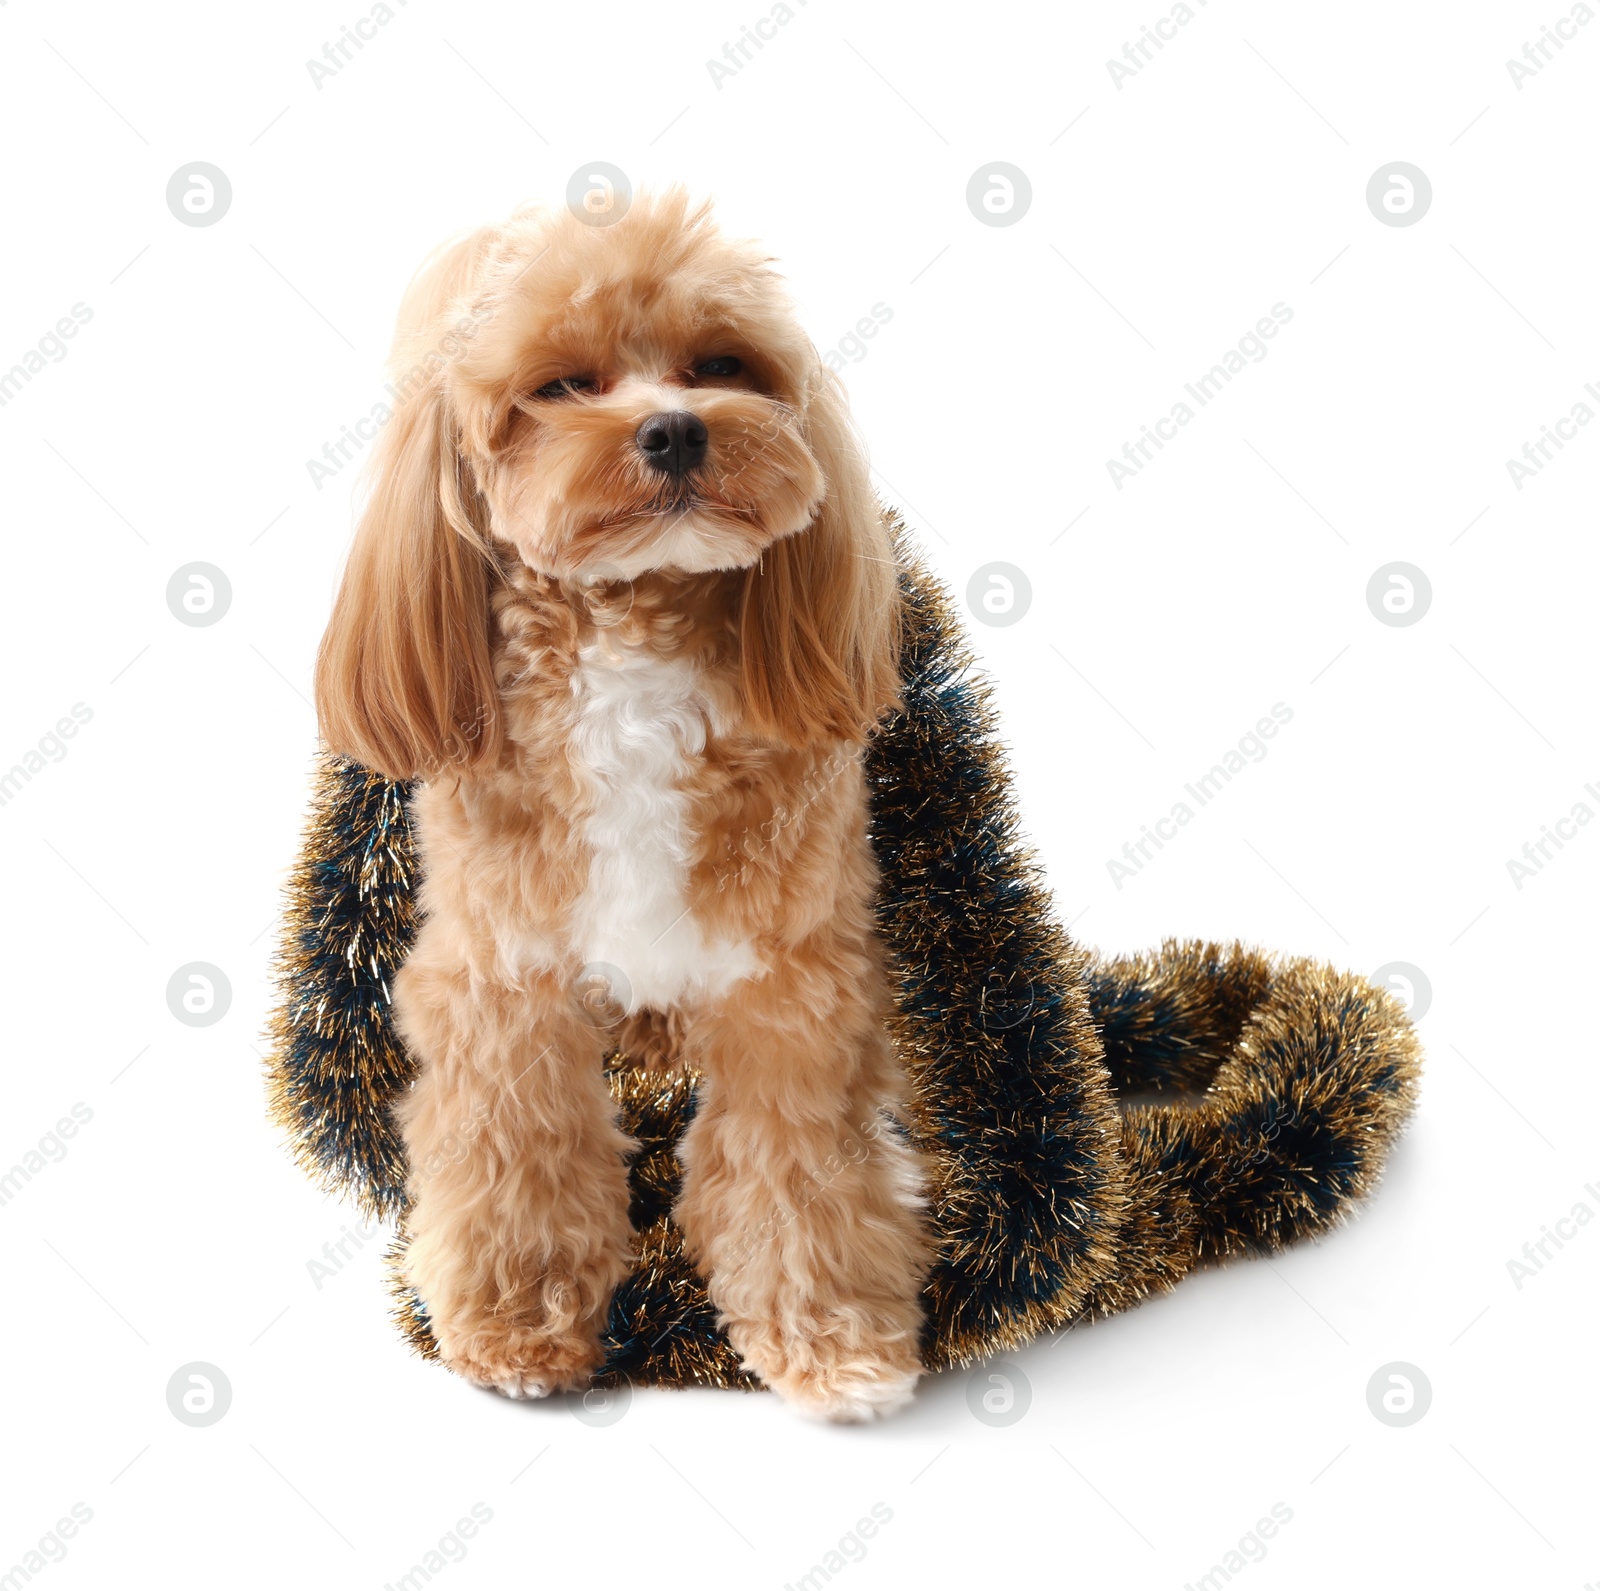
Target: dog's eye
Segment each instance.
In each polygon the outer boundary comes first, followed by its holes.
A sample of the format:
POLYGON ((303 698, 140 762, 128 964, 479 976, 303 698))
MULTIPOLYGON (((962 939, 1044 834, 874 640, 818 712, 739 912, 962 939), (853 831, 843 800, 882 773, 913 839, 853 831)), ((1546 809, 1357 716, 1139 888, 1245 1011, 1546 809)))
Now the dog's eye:
POLYGON ((741 360, 733 356, 720 356, 702 362, 695 368, 695 375, 705 377, 729 377, 739 374, 743 368, 741 360))
POLYGON ((581 392, 594 392, 597 388, 598 384, 594 378, 583 376, 570 376, 549 382, 535 391, 532 396, 539 399, 560 399, 581 392))

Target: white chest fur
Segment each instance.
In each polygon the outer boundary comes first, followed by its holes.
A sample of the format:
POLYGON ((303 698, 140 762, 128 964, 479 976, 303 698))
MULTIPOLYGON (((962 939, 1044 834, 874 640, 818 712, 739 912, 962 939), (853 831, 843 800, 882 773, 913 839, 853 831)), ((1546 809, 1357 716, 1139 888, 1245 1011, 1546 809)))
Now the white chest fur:
POLYGON ((686 892, 692 843, 688 783, 694 762, 705 747, 709 707, 693 664, 603 635, 582 650, 572 681, 576 711, 570 754, 590 788, 581 832, 592 854, 588 884, 570 916, 571 948, 587 967, 606 970, 614 997, 631 1011, 714 996, 762 969, 750 943, 707 938, 689 907, 686 892))

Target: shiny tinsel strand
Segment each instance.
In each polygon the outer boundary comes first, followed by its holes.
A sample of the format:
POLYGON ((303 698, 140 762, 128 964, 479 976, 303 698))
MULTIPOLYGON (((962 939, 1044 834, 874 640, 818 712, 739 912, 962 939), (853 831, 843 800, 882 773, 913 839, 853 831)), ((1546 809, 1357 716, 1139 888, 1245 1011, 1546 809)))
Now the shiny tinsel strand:
MULTIPOLYGON (((975 1361, 1060 1325, 1117 1311, 1169 1287, 1204 1260, 1273 1249, 1329 1228, 1369 1189, 1415 1101, 1421 1051, 1396 1002, 1364 981, 1303 960, 1271 958, 1238 946, 1170 942, 1148 955, 1095 960, 1066 939, 1017 825, 989 687, 974 673, 951 599, 914 558, 894 517, 905 631, 903 705, 874 737, 868 756, 872 840, 884 878, 878 912, 897 987, 891 1029, 911 1083, 906 1128, 928 1159, 935 1260, 927 1285, 925 1359, 932 1368, 975 1361)), ((269 1065, 272 1111, 306 1169, 377 1216, 403 1218, 389 1257, 397 1323, 421 1354, 438 1357, 424 1308, 403 1280, 405 1157, 390 1112, 414 1071, 392 1027, 389 992, 415 932, 416 858, 406 806, 409 791, 345 760, 322 761, 305 841, 288 892, 269 1065)), ((680 1180, 675 1148, 694 1111, 694 1076, 640 1069, 614 1054, 607 1069, 621 1124, 639 1146, 629 1169, 638 1264, 613 1297, 602 1381, 749 1387, 669 1214, 680 1180)))
POLYGON ((278 999, 269 1024, 269 1094, 272 1117, 287 1133, 296 1160, 330 1191, 353 1197, 369 1216, 391 1219, 404 1210, 405 1156, 389 1110, 415 1071, 391 1023, 391 989, 415 934, 416 859, 407 806, 408 790, 346 760, 324 757, 319 765, 305 838, 286 890, 286 907, 275 970, 278 999))

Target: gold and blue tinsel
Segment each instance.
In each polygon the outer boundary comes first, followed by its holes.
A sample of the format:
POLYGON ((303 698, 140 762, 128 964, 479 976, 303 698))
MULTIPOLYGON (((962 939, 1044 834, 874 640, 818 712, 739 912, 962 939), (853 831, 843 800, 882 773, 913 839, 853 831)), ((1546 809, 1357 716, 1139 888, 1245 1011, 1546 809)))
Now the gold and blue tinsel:
MULTIPOLYGON (((912 1085, 907 1127, 929 1161, 936 1258, 925 1288, 929 1367, 969 1363, 1071 1322, 1120 1310, 1171 1286, 1200 1262, 1276 1249, 1334 1225, 1370 1187, 1416 1100, 1421 1050, 1400 1006, 1366 981, 1302 959, 1270 957, 1237 945, 1169 942, 1152 954, 1098 959, 1068 941, 1018 830, 989 687, 973 670, 949 596, 911 556, 897 519, 905 634, 903 703, 869 747, 872 839, 884 879, 878 912, 897 987, 892 1032, 912 1085)), ((398 1227, 389 1257, 397 1323, 421 1353, 437 1357, 424 1309, 403 1281, 406 1163, 390 1109, 414 1073, 391 1020, 390 989, 415 934, 417 862, 407 789, 342 758, 323 757, 301 853, 290 880, 268 1066, 272 1109, 301 1164, 326 1187, 398 1227)), ((694 1076, 639 1068, 617 1053, 607 1065, 623 1128, 639 1143, 630 1168, 638 1264, 613 1297, 603 1379, 644 1384, 749 1386, 670 1217, 680 1178, 675 1146, 694 1109, 694 1076)))

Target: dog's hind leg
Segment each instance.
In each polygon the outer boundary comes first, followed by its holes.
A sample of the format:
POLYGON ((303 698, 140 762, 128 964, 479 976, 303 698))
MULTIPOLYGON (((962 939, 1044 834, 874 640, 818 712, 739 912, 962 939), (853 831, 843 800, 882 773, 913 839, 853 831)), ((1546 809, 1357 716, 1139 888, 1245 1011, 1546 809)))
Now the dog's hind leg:
POLYGON ((601 1065, 605 1034, 584 1018, 552 976, 520 989, 497 986, 429 958, 426 926, 417 951, 396 982, 396 1006, 408 1044, 420 1060, 420 1076, 399 1111, 410 1167, 406 1275, 424 1306, 443 1359, 466 1378, 516 1397, 539 1396, 586 1383, 603 1356, 600 1340, 612 1291, 632 1265, 625 1158, 634 1145, 619 1129, 601 1065))

